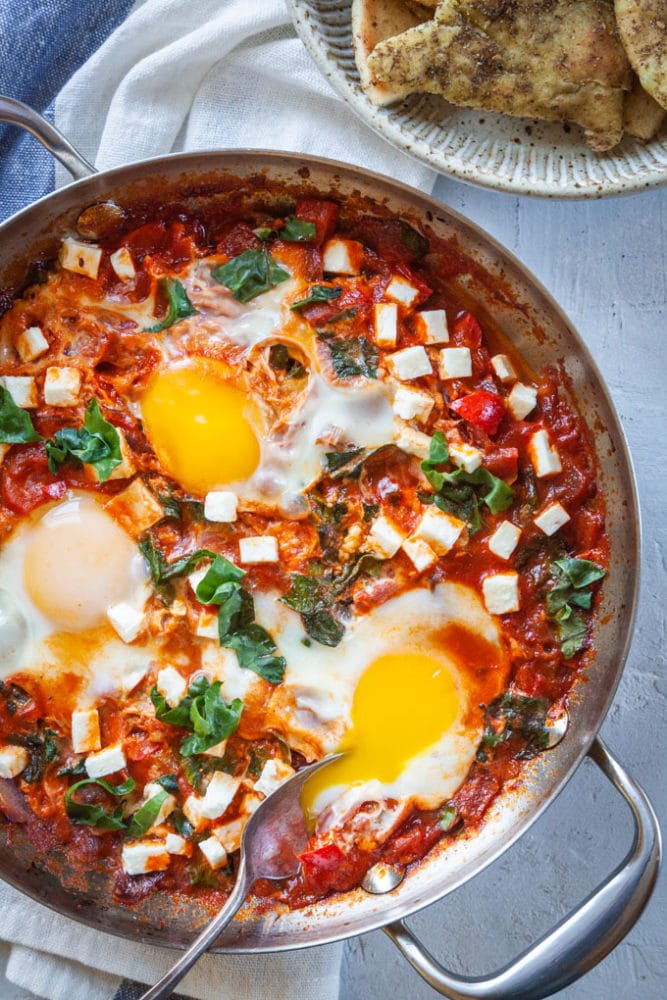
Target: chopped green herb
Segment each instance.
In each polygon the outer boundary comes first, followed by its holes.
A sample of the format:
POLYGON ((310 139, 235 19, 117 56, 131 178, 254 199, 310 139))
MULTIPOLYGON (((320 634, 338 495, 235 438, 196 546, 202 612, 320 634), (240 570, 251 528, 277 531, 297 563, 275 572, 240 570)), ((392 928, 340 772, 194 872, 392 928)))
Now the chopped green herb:
POLYGON ((366 337, 343 339, 331 339, 327 341, 330 353, 332 366, 338 378, 345 379, 360 376, 372 379, 377 378, 377 369, 379 357, 377 349, 366 337))
POLYGON ((218 283, 225 285, 237 301, 246 302, 289 278, 289 272, 280 266, 265 248, 248 250, 212 270, 212 276, 218 283))
POLYGON ((42 437, 35 430, 30 414, 25 410, 17 406, 8 390, 0 385, 0 444, 28 443, 41 441, 42 437))
POLYGON ((548 747, 548 731, 546 724, 548 702, 542 698, 534 698, 506 692, 485 707, 486 727, 478 753, 478 759, 483 761, 487 759, 486 748, 492 749, 514 736, 520 737, 526 744, 517 756, 524 758, 531 757, 548 747))
POLYGON ((304 298, 291 304, 289 309, 294 310, 301 309, 314 303, 330 301, 339 298, 343 291, 342 287, 338 286, 312 285, 310 289, 308 295, 304 298))
POLYGON ((189 839, 195 833, 194 828, 179 808, 171 814, 170 819, 176 832, 184 838, 189 839))
POLYGON ((122 461, 120 438, 116 428, 102 417, 98 401, 94 398, 87 407, 84 420, 84 426, 80 428, 61 428, 46 444, 46 451, 49 469, 53 475, 57 475, 60 466, 67 461, 91 465, 96 471, 101 482, 105 481, 122 461))
POLYGON ((446 832, 450 830, 456 823, 459 817, 457 809, 453 805, 446 804, 442 809, 439 822, 442 829, 446 832))
POLYGON ((162 552, 158 549, 152 536, 148 535, 139 542, 138 546, 145 560, 150 573, 151 579, 165 604, 170 604, 174 597, 173 580, 188 574, 193 571, 200 562, 206 559, 216 560, 218 554, 206 549, 199 549, 168 564, 162 552))
POLYGON ((87 774, 85 767, 85 758, 81 758, 73 764, 71 764, 60 769, 57 773, 58 777, 69 776, 76 777, 83 776, 87 774))
POLYGON ((12 745, 20 746, 29 751, 29 761, 26 767, 21 773, 21 777, 28 783, 34 783, 42 778, 48 764, 53 762, 58 757, 59 749, 56 739, 57 733, 51 729, 43 729, 39 723, 36 732, 28 735, 11 735, 7 737, 7 742, 12 745))
POLYGON ((185 756, 199 754, 229 737, 238 727, 243 705, 241 699, 235 699, 228 705, 220 695, 221 681, 215 681, 212 685, 207 678, 202 676, 198 678, 191 684, 187 693, 176 706, 170 707, 155 685, 151 691, 151 699, 156 710, 156 717, 161 721, 190 731, 191 735, 185 739, 181 746, 180 752, 185 756))
POLYGON ((421 462, 421 468, 432 487, 437 492, 442 488, 445 478, 445 474, 437 468, 449 461, 449 451, 446 439, 442 432, 436 431, 431 439, 428 458, 421 462))
POLYGON ((172 518, 176 520, 182 520, 183 512, 179 500, 172 494, 168 494, 158 493, 158 499, 164 510, 165 517, 172 518))
POLYGON ((253 747, 251 751, 247 770, 249 774, 256 778, 259 778, 267 761, 270 757, 269 753, 265 748, 259 747, 253 747))
POLYGON ((415 229, 407 223, 402 220, 400 222, 402 240, 405 247, 417 258, 422 257, 428 251, 429 247, 428 241, 415 229))
POLYGON ((123 818, 124 807, 122 802, 112 814, 107 813, 101 805, 82 802, 74 798, 75 793, 87 786, 98 786, 111 795, 118 798, 131 793, 135 787, 135 781, 131 777, 119 785, 115 786, 101 779, 95 779, 87 778, 72 785, 65 794, 65 811, 71 822, 77 825, 85 825, 105 830, 121 830, 127 828, 123 818))
POLYGON ((606 571, 599 565, 589 560, 582 559, 564 558, 555 560, 552 564, 552 569, 555 579, 555 585, 546 593, 546 604, 548 615, 556 626, 559 641, 564 658, 570 659, 583 648, 587 635, 587 619, 576 609, 591 610, 593 594, 589 588, 606 575, 606 571))
POLYGON ((267 227, 258 227, 253 230, 254 233, 260 240, 265 241, 269 239, 274 233, 274 229, 267 227))
POLYGON ((583 559, 569 558, 565 559, 557 560, 555 564, 567 578, 572 586, 578 590, 590 586, 591 584, 604 578, 606 571, 599 565, 589 560, 583 559))
POLYGON ((143 804, 133 816, 128 828, 128 835, 132 838, 142 838, 154 824, 167 798, 168 792, 162 789, 143 804))
POLYGON ((167 774, 161 776, 156 779, 156 783, 160 785, 166 791, 171 794, 177 794, 179 791, 179 787, 177 778, 175 774, 167 774))
POLYGON ((299 361, 291 356, 287 347, 285 344, 277 344, 270 347, 269 358, 269 362, 272 368, 277 371, 284 372, 288 378, 294 379, 303 377, 306 372, 304 365, 299 361))
POLYGON ((162 277, 158 283, 158 287, 161 293, 167 298, 168 306, 167 312, 163 319, 145 330, 145 332, 159 332, 170 327, 184 319, 197 314, 198 310, 194 308, 188 297, 186 290, 179 280, 168 277, 162 277))
POLYGON ((295 216, 290 216, 286 218, 284 227, 279 232, 279 236, 285 240, 295 242, 306 242, 314 240, 316 236, 316 227, 314 223, 300 220, 295 216))
POLYGON ((323 468, 328 473, 333 473, 348 465, 351 461, 364 453, 364 449, 358 448, 337 452, 329 452, 324 454, 322 461, 323 468))
POLYGON ((24 689, 14 682, 5 682, 0 680, 0 695, 5 701, 7 709, 11 715, 15 714, 17 710, 33 701, 32 696, 24 689))

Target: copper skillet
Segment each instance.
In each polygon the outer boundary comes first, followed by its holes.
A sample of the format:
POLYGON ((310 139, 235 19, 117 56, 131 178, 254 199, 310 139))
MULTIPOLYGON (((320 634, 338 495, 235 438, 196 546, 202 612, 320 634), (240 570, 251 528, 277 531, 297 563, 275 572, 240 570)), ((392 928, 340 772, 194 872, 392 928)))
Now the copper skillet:
MULTIPOLYGON (((482 316, 488 309, 534 370, 557 360, 562 364, 572 400, 594 437, 608 509, 611 563, 596 635, 597 656, 570 699, 570 731, 559 745, 533 762, 519 791, 503 794, 477 836, 434 851, 391 892, 373 896, 359 889, 292 914, 256 913, 250 904, 219 940, 215 950, 238 953, 286 950, 332 942, 382 927, 415 968, 441 994, 448 997, 538 1000, 564 988, 604 958, 632 928, 651 895, 660 863, 660 833, 652 807, 641 790, 596 736, 613 698, 630 644, 638 586, 639 514, 631 461, 619 422, 602 379, 585 346, 553 299, 516 259, 472 223, 428 197, 390 179, 340 163, 294 154, 246 150, 170 155, 99 173, 47 122, 20 102, 0 97, 0 121, 12 122, 32 132, 72 174, 76 182, 27 208, 0 226, 0 287, 10 294, 24 284, 29 263, 52 255, 61 235, 75 229, 77 217, 91 203, 110 200, 123 207, 152 197, 201 209, 216 203, 233 189, 250 203, 288 205, 298 193, 329 193, 352 200, 377 214, 393 214, 430 227, 435 236, 456 242, 457 248, 481 266, 459 279, 482 316), (536 944, 493 975, 473 979, 457 976, 441 967, 406 927, 404 918, 451 892, 493 862, 519 838, 556 796, 586 755, 591 757, 630 806, 635 824, 634 842, 624 861, 582 904, 536 944)), ((100 930, 147 943, 183 950, 207 918, 195 905, 176 909, 168 899, 152 897, 130 908, 113 903, 108 882, 93 874, 85 890, 71 891, 39 866, 33 850, 18 836, 0 854, 0 874, 11 884, 61 913, 100 930)))

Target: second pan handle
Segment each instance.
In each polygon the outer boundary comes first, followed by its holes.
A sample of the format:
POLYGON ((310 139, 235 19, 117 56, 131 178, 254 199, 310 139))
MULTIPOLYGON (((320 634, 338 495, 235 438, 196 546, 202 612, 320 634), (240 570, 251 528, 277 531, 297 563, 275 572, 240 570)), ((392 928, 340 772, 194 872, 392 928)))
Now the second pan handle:
POLYGON ((75 180, 84 179, 96 173, 96 168, 82 156, 62 134, 59 130, 42 116, 27 105, 15 99, 0 95, 0 121, 16 125, 31 133, 69 172, 75 180))

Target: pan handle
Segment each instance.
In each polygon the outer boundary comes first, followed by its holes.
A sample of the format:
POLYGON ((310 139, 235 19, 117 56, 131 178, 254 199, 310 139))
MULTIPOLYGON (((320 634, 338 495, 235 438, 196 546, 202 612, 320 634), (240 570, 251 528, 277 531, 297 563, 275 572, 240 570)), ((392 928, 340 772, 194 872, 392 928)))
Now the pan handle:
POLYGON ((502 969, 489 977, 470 977, 456 976, 442 967, 413 935, 403 921, 394 922, 383 928, 413 967, 439 994, 454 1000, 540 1000, 561 990, 590 970, 617 946, 637 921, 650 897, 657 878, 661 854, 660 832, 655 814, 644 792, 611 755, 599 737, 592 744, 588 754, 625 799, 633 813, 635 828, 633 845, 623 862, 591 895, 539 941, 502 969))
POLYGON ((0 121, 17 125, 32 134, 69 172, 76 181, 96 174, 96 169, 69 142, 58 129, 37 112, 24 103, 15 99, 0 95, 0 121))

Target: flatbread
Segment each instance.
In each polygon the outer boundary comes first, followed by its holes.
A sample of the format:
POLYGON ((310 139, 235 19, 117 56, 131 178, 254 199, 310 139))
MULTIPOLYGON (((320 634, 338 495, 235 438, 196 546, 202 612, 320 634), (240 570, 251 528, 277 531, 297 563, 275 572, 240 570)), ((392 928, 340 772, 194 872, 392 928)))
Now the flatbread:
POLYGON ((386 39, 400 34, 431 17, 431 12, 425 8, 418 9, 414 4, 409 6, 402 0, 353 0, 351 11, 355 59, 361 80, 362 88, 373 104, 383 106, 404 98, 410 91, 394 83, 389 83, 377 80, 369 67, 368 60, 370 54, 378 43, 386 39))
POLYGON ((633 87, 626 97, 624 109, 624 131, 629 134, 644 141, 648 141, 656 135, 667 115, 667 111, 649 94, 642 87, 637 77, 633 87))
POLYGON ((663 108, 667 110, 667 3, 663 0, 615 0, 615 8, 619 31, 628 56, 644 90, 648 92, 663 108))
POLYGON ((453 104, 518 116, 575 123, 583 126, 587 143, 595 150, 608 150, 622 138, 624 92, 632 86, 629 63, 618 37, 611 3, 606 0, 441 0, 433 20, 377 44, 368 59, 370 71, 389 86, 403 92, 421 91, 440 94, 453 104))

